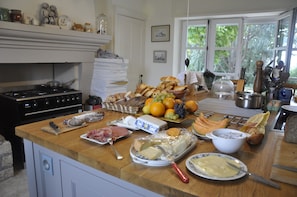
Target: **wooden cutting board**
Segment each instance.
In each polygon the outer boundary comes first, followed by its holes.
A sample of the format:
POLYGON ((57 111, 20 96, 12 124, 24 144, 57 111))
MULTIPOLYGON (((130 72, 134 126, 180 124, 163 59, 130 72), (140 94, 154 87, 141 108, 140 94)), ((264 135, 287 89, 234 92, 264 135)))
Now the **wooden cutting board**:
POLYGON ((41 130, 49 133, 57 135, 67 132, 80 128, 87 126, 87 124, 85 123, 79 126, 75 126, 69 127, 66 125, 60 124, 58 125, 60 129, 60 130, 61 131, 57 132, 52 128, 48 126, 46 127, 42 127, 41 130))
MULTIPOLYGON (((283 137, 279 137, 277 141, 274 159, 273 164, 277 164, 287 166, 293 167, 297 168, 297 144, 285 142, 283 139, 283 137)), ((282 169, 272 166, 271 175, 270 173, 270 178, 274 180, 295 185, 297 186, 297 172, 294 172, 282 169)))

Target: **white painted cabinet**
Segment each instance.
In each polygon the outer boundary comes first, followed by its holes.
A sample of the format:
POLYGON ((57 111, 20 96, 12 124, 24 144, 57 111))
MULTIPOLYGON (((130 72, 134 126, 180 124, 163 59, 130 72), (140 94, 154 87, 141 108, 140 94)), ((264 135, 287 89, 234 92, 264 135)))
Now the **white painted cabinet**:
POLYGON ((62 196, 68 197, 72 196, 79 197, 105 197, 121 195, 122 196, 136 197, 143 196, 156 197, 160 195, 143 188, 130 183, 80 163, 74 160, 69 158, 24 139, 25 147, 26 160, 30 194, 31 197, 64 197, 62 196))

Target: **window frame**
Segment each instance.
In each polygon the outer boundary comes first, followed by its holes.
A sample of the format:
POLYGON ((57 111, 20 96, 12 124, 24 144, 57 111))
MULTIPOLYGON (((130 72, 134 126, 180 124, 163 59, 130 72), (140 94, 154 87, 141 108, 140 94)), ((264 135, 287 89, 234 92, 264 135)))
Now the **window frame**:
MULTIPOLYGON (((242 37, 242 29, 243 19, 241 18, 226 18, 224 19, 213 19, 209 21, 209 26, 210 24, 209 30, 209 34, 210 34, 208 42, 208 51, 206 61, 209 63, 206 65, 206 69, 207 68, 217 76, 227 76, 231 78, 239 78, 240 74, 240 68, 241 70, 240 62, 241 58, 237 58, 242 56, 241 55, 242 37), (219 49, 219 48, 215 46, 216 30, 216 25, 220 25, 221 24, 234 24, 238 25, 238 29, 237 46, 233 48, 236 50, 235 68, 234 73, 230 73, 214 72, 214 66, 213 68, 214 63, 215 51, 219 49)), ((227 49, 225 50, 233 49, 232 47, 226 47, 220 49, 227 49)))

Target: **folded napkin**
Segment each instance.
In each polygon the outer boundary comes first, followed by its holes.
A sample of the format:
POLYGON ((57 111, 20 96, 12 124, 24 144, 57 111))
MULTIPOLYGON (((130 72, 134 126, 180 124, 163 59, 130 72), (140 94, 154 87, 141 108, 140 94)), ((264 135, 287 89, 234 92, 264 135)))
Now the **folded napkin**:
POLYGON ((206 85, 204 77, 202 72, 194 71, 185 71, 180 73, 179 73, 177 77, 182 85, 189 84, 187 85, 194 84, 200 86, 205 90, 208 90, 207 85, 206 85))

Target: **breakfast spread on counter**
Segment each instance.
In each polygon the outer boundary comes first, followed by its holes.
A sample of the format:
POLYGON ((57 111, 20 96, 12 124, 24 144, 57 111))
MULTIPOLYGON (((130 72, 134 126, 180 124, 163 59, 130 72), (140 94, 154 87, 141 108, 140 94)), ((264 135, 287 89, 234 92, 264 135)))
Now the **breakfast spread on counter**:
MULTIPOLYGON (((111 146, 114 141, 123 138, 128 137, 134 132, 141 130, 147 132, 147 136, 134 139, 130 149, 130 156, 133 162, 139 164, 147 166, 166 166, 182 158, 194 148, 197 144, 198 139, 203 140, 207 143, 212 142, 214 146, 220 153, 211 153, 195 154, 189 157, 186 162, 186 166, 188 170, 197 175, 208 179, 221 180, 230 180, 237 179, 246 175, 241 170, 247 170, 246 165, 239 160, 228 155, 229 154, 239 151, 243 144, 256 145, 261 143, 265 134, 265 127, 271 112, 261 113, 257 114, 251 117, 244 117, 227 114, 221 114, 213 112, 201 111, 199 109, 198 102, 188 99, 187 101, 184 97, 188 90, 186 85, 181 87, 176 77, 169 76, 160 78, 160 83, 156 88, 145 84, 139 84, 135 92, 120 93, 108 96, 102 106, 108 110, 122 112, 127 114, 120 119, 108 122, 106 127, 93 129, 80 136, 82 139, 102 145, 109 143, 111 146), (187 119, 190 114, 193 121, 188 129, 184 128, 174 127, 168 128, 168 123, 173 123, 177 124, 181 123, 187 119), (241 169, 236 169, 228 164, 230 163, 241 169)), ((83 123, 99 121, 104 118, 104 113, 100 112, 96 113, 92 112, 89 114, 83 114, 64 121, 64 124, 69 126, 82 125, 83 123)))

